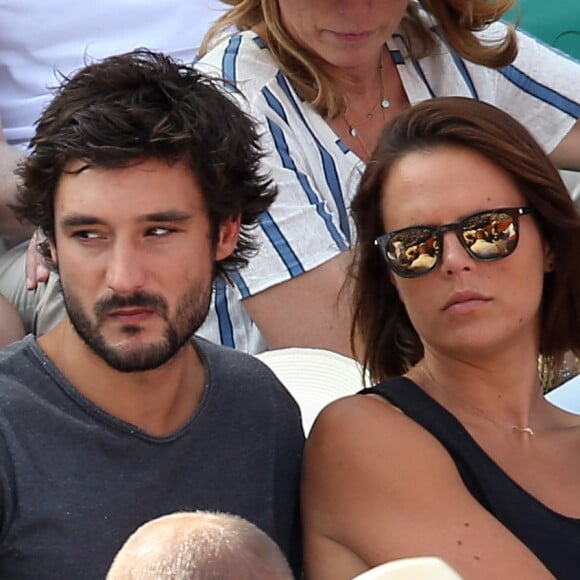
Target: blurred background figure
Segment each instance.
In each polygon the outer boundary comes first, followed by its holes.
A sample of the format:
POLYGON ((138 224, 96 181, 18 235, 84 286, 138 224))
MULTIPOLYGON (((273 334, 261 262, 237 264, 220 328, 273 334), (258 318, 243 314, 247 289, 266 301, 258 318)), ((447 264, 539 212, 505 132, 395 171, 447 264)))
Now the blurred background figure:
POLYGON ((189 513, 177 513, 160 517, 143 525, 129 537, 115 558, 107 576, 107 580, 220 580, 230 579, 243 580, 292 580, 293 576, 287 561, 275 542, 255 525, 240 517, 229 514, 200 511, 189 513))

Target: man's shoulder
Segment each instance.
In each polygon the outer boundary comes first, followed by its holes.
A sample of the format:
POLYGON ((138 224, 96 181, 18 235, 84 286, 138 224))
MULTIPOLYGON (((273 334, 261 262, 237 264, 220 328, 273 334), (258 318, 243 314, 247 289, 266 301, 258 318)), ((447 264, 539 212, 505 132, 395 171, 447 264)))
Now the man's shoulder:
POLYGON ((35 339, 30 334, 24 338, 7 346, 0 351, 0 384, 13 378, 20 378, 30 370, 37 367, 35 359, 34 350, 35 339))
POLYGON ((212 342, 199 336, 195 336, 193 340, 196 347, 200 351, 206 362, 210 367, 209 371, 219 370, 223 376, 235 375, 237 380, 243 379, 245 373, 251 373, 254 378, 257 374, 273 384, 281 384, 272 371, 263 363, 259 359, 252 355, 233 348, 212 342))
POLYGON ((269 367, 254 356, 229 347, 213 343, 203 338, 195 336, 193 340, 205 363, 207 368, 209 380, 213 388, 219 389, 225 397, 254 401, 254 404, 271 408, 284 409, 292 414, 299 413, 298 406, 293 398, 281 382, 269 367))
POLYGON ((12 344, 0 351, 0 415, 7 419, 21 412, 30 412, 52 390, 48 388, 54 379, 46 367, 51 365, 48 359, 42 361, 42 352, 36 343, 35 339, 31 334, 23 339, 12 344))

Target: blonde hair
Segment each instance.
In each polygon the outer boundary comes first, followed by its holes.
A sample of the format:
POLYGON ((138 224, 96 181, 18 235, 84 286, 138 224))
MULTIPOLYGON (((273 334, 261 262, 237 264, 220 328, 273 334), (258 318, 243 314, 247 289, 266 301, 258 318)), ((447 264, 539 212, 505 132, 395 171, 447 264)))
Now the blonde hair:
MULTIPOLYGON (((430 55, 435 47, 433 35, 420 13, 419 6, 435 18, 451 48, 462 58, 492 68, 499 68, 511 64, 517 53, 517 44, 514 30, 509 27, 505 37, 492 44, 481 41, 475 34, 500 18, 515 4, 515 0, 420 0, 409 2, 401 27, 408 44, 409 57, 420 58, 430 55)), ((316 55, 308 51, 291 37, 283 27, 278 0, 220 0, 232 7, 211 27, 203 40, 200 50, 200 56, 206 54, 211 43, 224 31, 233 26, 241 30, 250 29, 258 25, 264 25, 266 30, 266 42, 275 60, 300 96, 309 101, 324 118, 333 118, 345 111, 345 100, 335 82, 324 70, 321 59, 316 55)))

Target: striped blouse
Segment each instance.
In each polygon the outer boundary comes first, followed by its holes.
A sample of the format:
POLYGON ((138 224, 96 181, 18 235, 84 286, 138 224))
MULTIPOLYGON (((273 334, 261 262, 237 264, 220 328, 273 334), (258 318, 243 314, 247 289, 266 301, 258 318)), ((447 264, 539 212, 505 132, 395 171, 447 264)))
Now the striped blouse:
MULTIPOLYGON (((252 31, 242 31, 224 39, 197 63, 205 73, 225 78, 235 84, 243 97, 232 93, 239 103, 259 124, 264 152, 264 170, 270 173, 279 188, 278 198, 261 219, 259 229, 255 232, 261 248, 247 268, 235 273, 235 288, 220 280, 216 281, 213 306, 200 334, 212 340, 249 352, 258 352, 267 348, 264 338, 243 306, 243 299, 308 271, 328 261, 350 246, 353 241, 353 225, 349 217, 349 210, 364 164, 342 141, 319 114, 294 91, 287 78, 279 69, 261 38, 252 31)), ((452 51, 436 24, 432 28, 438 47, 431 56, 417 60, 409 58, 405 37, 396 33, 387 43, 409 101, 413 104, 437 96, 464 96, 486 101, 508 112, 526 126, 548 153, 552 151, 569 131, 580 116, 580 63, 518 31, 519 55, 511 65, 499 70, 491 69, 463 60, 452 51)), ((505 35, 505 24, 495 23, 480 34, 491 39, 505 35)))

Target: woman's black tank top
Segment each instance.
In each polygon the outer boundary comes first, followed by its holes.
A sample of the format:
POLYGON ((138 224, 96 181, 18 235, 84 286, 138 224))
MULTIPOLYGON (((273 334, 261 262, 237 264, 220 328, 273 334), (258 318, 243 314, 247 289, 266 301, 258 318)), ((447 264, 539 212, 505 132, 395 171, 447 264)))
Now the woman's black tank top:
MULTIPOLYGON (((400 409, 439 440, 451 456, 467 488, 476 500, 527 546, 559 580, 580 579, 580 519, 567 517, 551 510, 528 493, 515 482, 488 456, 456 418, 412 381, 404 377, 398 377, 384 382, 372 388, 364 389, 361 394, 378 394, 400 409)), ((538 474, 539 477, 549 477, 549 474, 538 474)))

